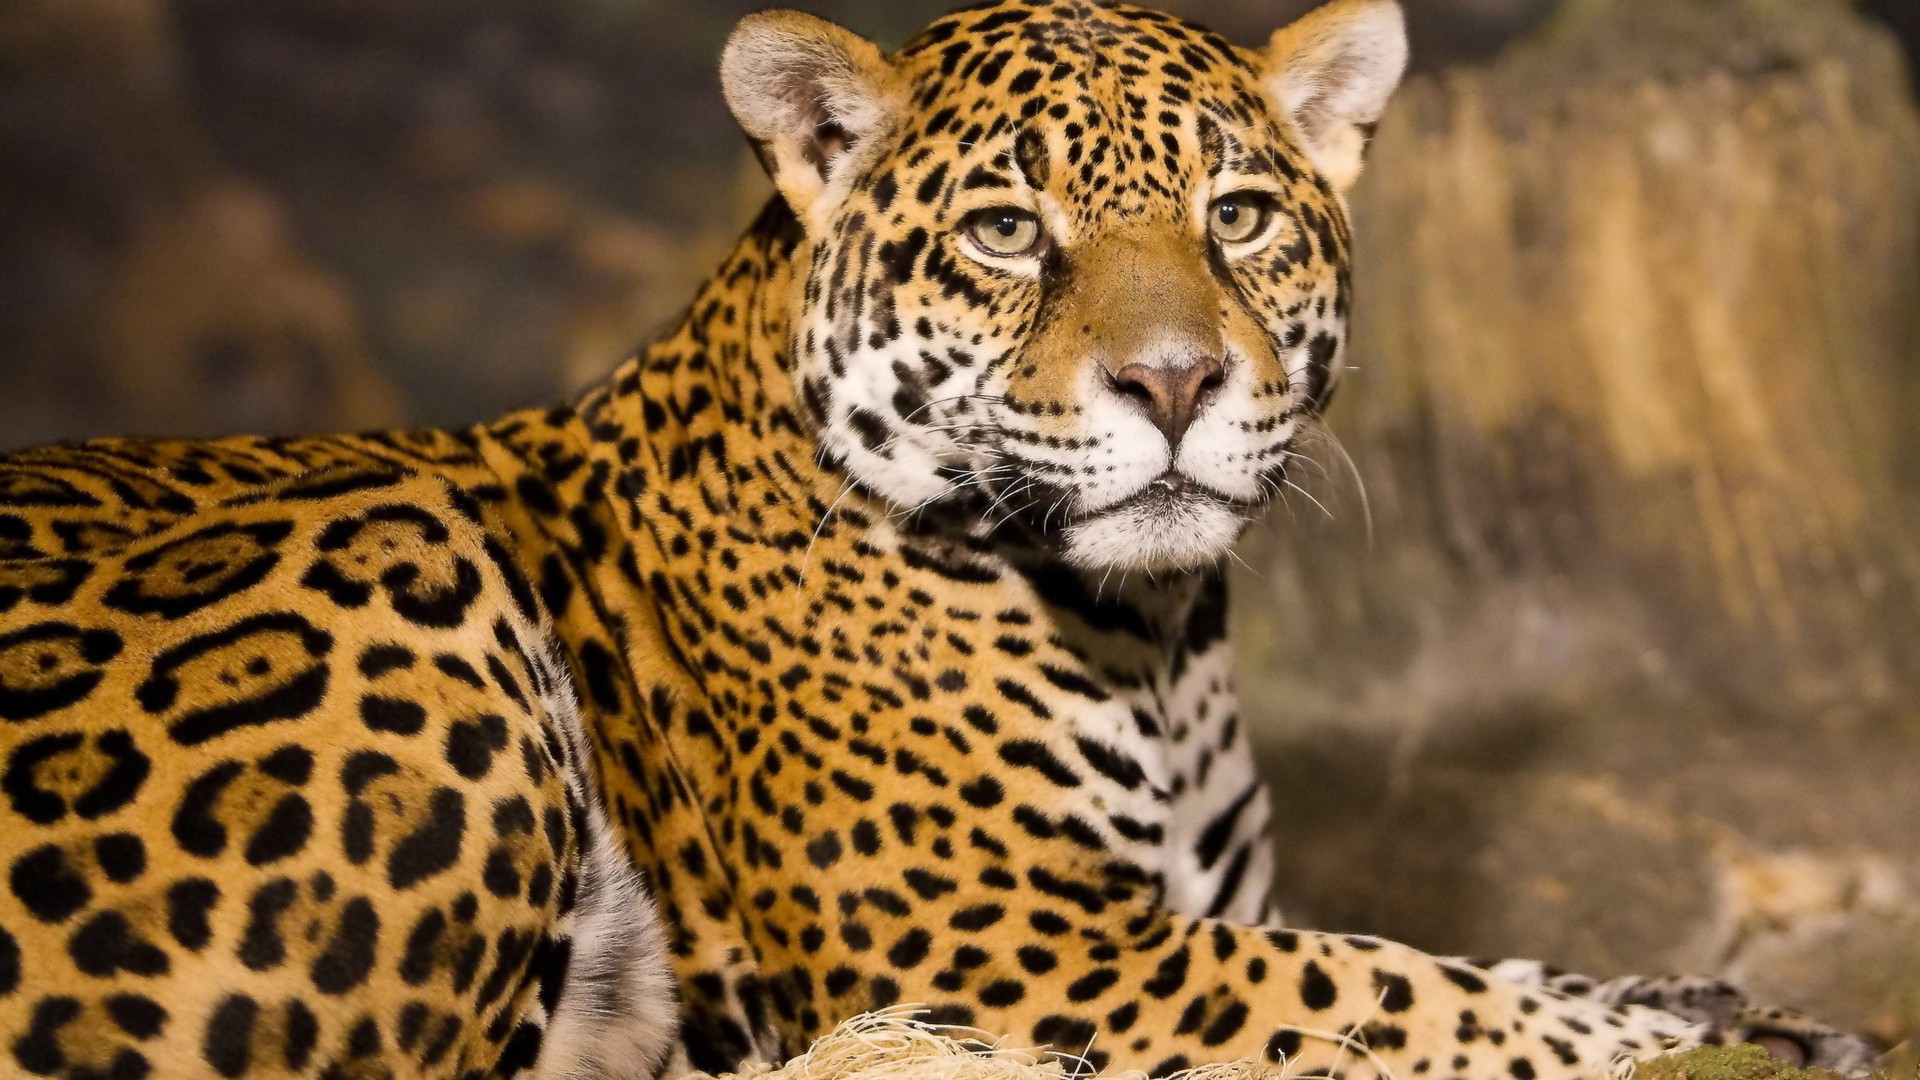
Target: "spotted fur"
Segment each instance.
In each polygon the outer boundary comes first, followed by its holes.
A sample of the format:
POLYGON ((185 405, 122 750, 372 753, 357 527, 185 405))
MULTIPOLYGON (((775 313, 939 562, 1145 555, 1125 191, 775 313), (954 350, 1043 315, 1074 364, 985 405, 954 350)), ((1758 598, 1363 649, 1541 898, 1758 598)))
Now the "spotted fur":
POLYGON ((1824 1061, 1856 1065, 1860 1044, 1687 983, 1594 984, 1527 965, 1473 966, 1371 938, 1282 928, 1272 912, 1268 811, 1231 692, 1219 556, 1270 495, 1337 375, 1349 303, 1345 187, 1405 56, 1397 8, 1385 0, 1343 0, 1250 50, 1154 11, 1070 0, 1000 0, 944 18, 891 57, 841 28, 787 12, 749 18, 722 60, 727 95, 781 190, 668 335, 575 402, 463 430, 284 440, 108 441, 26 452, 0 462, 0 1056, 35 1077, 647 1077, 659 1063, 719 1071, 791 1054, 852 1013, 922 1001, 933 1016, 1162 1075, 1196 1063, 1263 1054, 1330 1075, 1568 1078, 1693 1042, 1786 1030, 1824 1061), (1235 241, 1251 206, 1264 232, 1235 241))

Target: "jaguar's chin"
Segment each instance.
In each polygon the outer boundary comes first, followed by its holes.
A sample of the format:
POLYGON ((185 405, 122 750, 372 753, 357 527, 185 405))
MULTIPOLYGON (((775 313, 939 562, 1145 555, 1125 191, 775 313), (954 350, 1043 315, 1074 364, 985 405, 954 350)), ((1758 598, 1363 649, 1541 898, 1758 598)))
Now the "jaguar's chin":
POLYGON ((1065 555, 1069 562, 1087 569, 1154 572, 1193 569, 1209 564, 1223 557, 1249 522, 1249 510, 1206 490, 1162 478, 1120 503, 1072 524, 1065 532, 1065 555))

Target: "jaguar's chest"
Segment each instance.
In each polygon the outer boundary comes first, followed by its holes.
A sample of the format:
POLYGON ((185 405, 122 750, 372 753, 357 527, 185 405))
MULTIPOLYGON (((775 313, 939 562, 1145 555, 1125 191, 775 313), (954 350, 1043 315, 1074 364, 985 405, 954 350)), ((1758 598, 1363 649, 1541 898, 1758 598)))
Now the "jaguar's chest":
POLYGON ((628 648, 638 682, 672 685, 668 740, 703 792, 709 815, 757 823, 739 861, 776 877, 797 862, 831 872, 840 858, 885 854, 889 834, 919 842, 928 828, 943 831, 948 849, 987 834, 999 843, 1065 833, 1101 864, 1131 865, 1177 910, 1259 919, 1263 911, 1266 808, 1233 701, 1220 580, 1210 576, 1178 587, 1105 588, 1069 569, 985 548, 903 534, 878 518, 831 521, 796 552, 741 529, 692 546, 667 540, 654 550, 644 603, 663 633, 659 648, 628 648))
POLYGON ((1160 879, 1169 908, 1193 915, 1230 915, 1248 923, 1267 919, 1268 805, 1240 718, 1232 683, 1231 650, 1225 641, 1216 641, 1196 653, 1179 652, 1146 679, 1115 689, 1112 699, 1075 713, 1069 720, 1082 737, 1111 751, 1110 762, 1137 762, 1152 803, 1144 819, 1151 822, 1151 833, 1136 855, 1160 879))

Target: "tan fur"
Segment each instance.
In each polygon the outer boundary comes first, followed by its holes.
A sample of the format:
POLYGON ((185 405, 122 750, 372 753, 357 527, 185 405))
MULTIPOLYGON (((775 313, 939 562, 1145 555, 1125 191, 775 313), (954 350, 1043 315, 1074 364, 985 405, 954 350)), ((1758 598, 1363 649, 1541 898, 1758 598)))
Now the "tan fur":
POLYGON ((1408 56, 1403 15, 1395 0, 1335 0, 1276 32, 1268 44, 1265 57, 1270 91, 1283 111, 1293 117, 1308 155, 1337 191, 1346 192, 1359 177, 1368 131, 1380 118, 1405 69, 1408 56))
POLYGON ((850 148, 858 158, 866 143, 883 135, 900 105, 896 75, 887 59, 874 44, 828 21, 795 11, 775 10, 747 16, 729 36, 721 58, 721 86, 734 116, 761 151, 778 189, 803 217, 846 171, 843 157, 850 148), (832 138, 822 142, 822 130, 830 124, 843 130, 854 141, 851 148, 832 138))

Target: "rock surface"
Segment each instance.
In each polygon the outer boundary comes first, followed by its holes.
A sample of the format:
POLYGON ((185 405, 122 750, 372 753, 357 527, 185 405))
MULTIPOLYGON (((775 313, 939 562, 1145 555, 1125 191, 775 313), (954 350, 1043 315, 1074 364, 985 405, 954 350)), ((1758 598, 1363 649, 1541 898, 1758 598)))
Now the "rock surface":
POLYGON ((1309 925, 1397 936, 1438 951, 1537 957, 1588 973, 1722 973, 1768 1003, 1792 1005, 1890 1041, 1920 1030, 1920 655, 1920 575, 1911 404, 1919 400, 1920 122, 1894 46, 1840 3, 1775 0, 1575 0, 1534 39, 1490 67, 1414 81, 1384 122, 1354 204, 1358 242, 1355 366, 1329 418, 1352 462, 1329 440, 1310 440, 1291 512, 1252 543, 1238 601, 1247 708, 1278 783, 1284 898, 1309 925))

